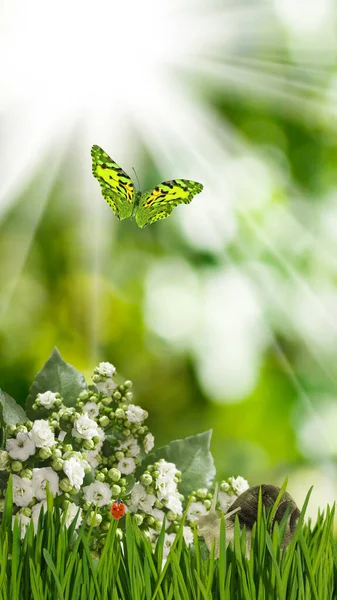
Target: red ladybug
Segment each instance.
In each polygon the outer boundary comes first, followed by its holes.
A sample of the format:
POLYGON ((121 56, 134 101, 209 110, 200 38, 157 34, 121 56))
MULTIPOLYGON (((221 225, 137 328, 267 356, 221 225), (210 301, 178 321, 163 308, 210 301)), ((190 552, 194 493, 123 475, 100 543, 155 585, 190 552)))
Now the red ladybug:
POLYGON ((114 519, 118 520, 124 516, 126 511, 126 507, 125 505, 119 497, 112 505, 110 509, 110 512, 114 519))

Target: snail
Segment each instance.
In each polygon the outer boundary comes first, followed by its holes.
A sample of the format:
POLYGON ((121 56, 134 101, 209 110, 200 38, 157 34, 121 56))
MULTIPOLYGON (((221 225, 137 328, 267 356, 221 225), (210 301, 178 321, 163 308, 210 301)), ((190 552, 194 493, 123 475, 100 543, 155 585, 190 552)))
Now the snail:
MULTIPOLYGON (((275 503, 280 490, 277 486, 263 484, 249 488, 244 492, 231 504, 230 509, 225 515, 226 527, 226 541, 227 545, 233 540, 235 519, 237 514, 239 519, 240 527, 246 526, 246 535, 247 555, 250 551, 251 539, 251 532, 254 524, 257 519, 259 493, 260 487, 262 491, 262 505, 267 509, 271 509, 275 503)), ((199 534, 203 536, 210 551, 215 538, 215 557, 219 557, 220 518, 216 512, 215 507, 217 499, 217 485, 216 487, 212 505, 208 514, 199 518, 198 523, 199 534)), ((273 523, 277 522, 280 523, 287 509, 289 508, 289 515, 281 545, 281 547, 288 545, 293 538, 300 514, 298 507, 289 493, 285 491, 282 496, 273 519, 273 523)))

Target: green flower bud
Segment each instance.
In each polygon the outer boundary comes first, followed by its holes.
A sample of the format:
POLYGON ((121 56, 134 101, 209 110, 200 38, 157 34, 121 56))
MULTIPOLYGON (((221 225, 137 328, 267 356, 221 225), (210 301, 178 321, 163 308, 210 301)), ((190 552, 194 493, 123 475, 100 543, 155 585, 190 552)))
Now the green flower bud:
POLYGON ((113 399, 117 400, 116 401, 120 400, 122 396, 120 392, 117 390, 115 391, 114 391, 112 395, 113 399))
POLYGON ((39 457, 43 460, 45 460, 51 457, 52 455, 52 451, 50 447, 43 447, 39 449, 39 457))
POLYGON ((79 394, 78 398, 79 397, 82 400, 86 400, 88 397, 89 396, 88 391, 84 390, 79 394))
POLYGON ((115 482, 119 481, 121 479, 121 475, 120 471, 116 468, 111 468, 108 472, 108 478, 115 482))
POLYGON ((105 474, 103 475, 108 475, 108 469, 105 467, 101 469, 101 472, 105 474))
POLYGON ((64 461, 60 458, 58 458, 54 460, 51 465, 54 470, 57 471, 61 471, 63 468, 63 463, 64 461))
POLYGON ((160 532, 162 528, 162 522, 159 520, 155 520, 155 522, 153 526, 153 528, 154 528, 156 532, 160 532))
POLYGON ((133 384, 131 380, 126 380, 124 383, 124 387, 127 389, 131 389, 133 384))
POLYGON ((126 486, 127 482, 126 478, 124 477, 122 477, 119 482, 120 485, 122 486, 126 486))
POLYGON ((90 509, 91 505, 92 504, 88 502, 84 502, 83 506, 83 510, 86 511, 88 511, 90 509))
POLYGON ((155 508, 160 509, 162 509, 164 505, 163 504, 157 497, 154 503, 155 508))
POLYGON ((151 475, 149 473, 145 473, 141 476, 140 480, 142 485, 146 487, 147 486, 151 484, 153 480, 151 475))
POLYGON ((27 517, 31 517, 32 512, 30 508, 28 507, 23 507, 25 508, 21 509, 21 513, 27 517))
POLYGON ((10 425, 7 427, 7 431, 10 436, 14 435, 16 431, 16 426, 14 425, 10 425))
POLYGON ((146 522, 151 528, 155 524, 156 520, 153 516, 149 516, 147 517, 146 518, 146 522))
POLYGON ((155 478, 155 479, 159 477, 160 473, 158 470, 154 470, 152 473, 153 478, 155 478))
POLYGON ((71 492, 73 486, 72 485, 67 477, 66 477, 60 481, 59 486, 64 492, 71 492))
POLYGON ((104 521, 103 524, 102 524, 100 529, 104 531, 108 531, 110 527, 110 522, 106 521, 104 521))
POLYGON ((35 401, 32 406, 32 408, 34 411, 38 410, 39 407, 37 403, 35 401))
POLYGON ((104 427, 103 428, 108 426, 109 424, 109 418, 106 415, 102 416, 99 420, 99 424, 100 422, 101 427, 104 427))
POLYGON ((124 431, 122 432, 125 437, 129 437, 131 433, 130 429, 127 428, 122 430, 124 431))
POLYGON ((89 399, 90 402, 95 402, 93 403, 97 402, 97 398, 98 399, 96 395, 91 395, 89 399))
POLYGON ((126 487, 122 486, 121 485, 121 489, 120 496, 124 496, 126 493, 126 487))
POLYGON ((32 469, 28 468, 24 468, 21 472, 20 475, 22 478, 26 478, 31 480, 32 478, 32 469))
POLYGON ((112 402, 112 398, 110 397, 103 397, 102 400, 101 400, 104 405, 107 406, 112 402))
POLYGON ((97 481, 104 482, 105 480, 105 475, 103 473, 99 472, 97 472, 95 478, 97 481))
POLYGON ((133 393, 129 391, 124 394, 124 397, 129 404, 133 399, 133 393))
POLYGON ((192 494, 193 495, 189 496, 189 498, 191 501, 191 503, 194 502, 198 501, 197 500, 196 496, 192 494))
POLYGON ((20 425, 17 427, 16 434, 21 433, 26 433, 27 431, 27 427, 23 425, 20 425))
POLYGON ((89 526, 92 525, 95 527, 99 526, 101 524, 102 520, 102 516, 98 513, 97 512, 96 516, 94 511, 91 511, 87 523, 88 521, 89 526))
POLYGON ((94 440, 84 440, 83 444, 83 448, 90 450, 94 449, 95 445, 93 441, 94 440))
POLYGON ((197 490, 195 494, 199 499, 205 499, 208 492, 209 491, 205 488, 201 488, 197 490))
POLYGON ((23 468, 23 466, 21 462, 16 460, 12 462, 11 466, 11 470, 15 473, 20 472, 23 468))
POLYGON ((52 455, 54 459, 59 458, 63 457, 62 456, 62 452, 59 448, 55 448, 52 453, 52 455))
POLYGON ((132 518, 133 518, 134 522, 139 526, 142 525, 144 518, 141 514, 137 513, 138 514, 134 514, 132 518))
POLYGON ((82 409, 84 405, 84 402, 82 401, 78 401, 77 403, 77 407, 80 409, 82 409))
POLYGON ((120 392, 124 392, 125 390, 125 386, 122 384, 118 386, 118 388, 120 392))
POLYGON ((119 485, 115 484, 111 486, 111 490, 113 498, 114 497, 119 497, 121 494, 121 487, 119 485))
POLYGON ((139 435, 143 435, 145 432, 145 427, 143 426, 138 427, 138 431, 137 429, 139 435))
POLYGON ((170 509, 166 514, 167 519, 171 521, 174 521, 175 520, 177 515, 172 511, 170 509))
POLYGON ((73 450, 73 448, 71 444, 65 444, 63 447, 63 452, 65 453, 74 451, 73 450))
POLYGON ((58 407, 60 407, 62 404, 62 400, 59 398, 55 400, 54 405, 58 407))
POLYGON ((101 378, 101 376, 99 374, 95 373, 92 377, 93 382, 96 383, 100 382, 101 378))
POLYGON ((121 408, 117 408, 115 412, 115 414, 116 418, 121 419, 125 419, 125 413, 123 409, 121 408))
POLYGON ((93 443, 94 441, 95 446, 99 443, 101 438, 98 436, 94 436, 92 439, 93 443))
POLYGON ((117 451, 115 454, 116 460, 119 461, 123 459, 124 457, 124 453, 121 451, 117 451))

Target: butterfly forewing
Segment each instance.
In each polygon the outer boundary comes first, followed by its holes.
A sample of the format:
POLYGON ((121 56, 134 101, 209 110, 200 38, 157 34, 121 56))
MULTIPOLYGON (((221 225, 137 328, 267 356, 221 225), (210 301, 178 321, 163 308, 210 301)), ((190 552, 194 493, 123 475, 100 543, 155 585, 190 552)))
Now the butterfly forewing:
POLYGON ((182 203, 189 204, 194 196, 202 191, 203 185, 194 181, 181 179, 164 182, 152 189, 142 193, 136 213, 136 221, 139 227, 143 227, 160 219, 165 218, 170 215, 174 207, 182 203))
POLYGON ((122 220, 131 216, 133 212, 133 208, 136 196, 133 182, 118 164, 113 161, 106 152, 97 145, 93 145, 91 150, 92 162, 92 171, 95 178, 99 181, 102 191, 103 196, 112 208, 118 218, 122 220))

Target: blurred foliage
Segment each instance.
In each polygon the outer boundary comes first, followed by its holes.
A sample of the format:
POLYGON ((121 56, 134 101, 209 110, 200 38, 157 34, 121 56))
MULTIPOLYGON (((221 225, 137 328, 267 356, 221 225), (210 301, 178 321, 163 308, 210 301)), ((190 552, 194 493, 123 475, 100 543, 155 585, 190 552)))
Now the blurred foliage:
MULTIPOLYGON (((237 129, 251 148, 287 174, 285 183, 273 182, 273 194, 266 203, 248 208, 252 221, 247 221, 238 211, 236 236, 224 247, 227 263, 215 252, 193 246, 178 227, 178 218, 171 218, 140 231, 132 221, 118 223, 95 187, 95 206, 100 203, 102 231, 91 225, 90 215, 76 183, 81 173, 74 172, 75 150, 71 148, 60 169, 55 185, 48 195, 44 209, 35 227, 34 218, 40 207, 38 197, 44 178, 43 167, 8 210, 0 225, 0 319, 0 386, 23 404, 33 377, 56 345, 65 359, 88 376, 99 361, 111 361, 122 376, 132 379, 137 403, 149 411, 149 425, 159 446, 213 427, 212 449, 220 478, 240 474, 252 484, 272 481, 280 470, 290 471, 311 460, 301 445, 294 415, 308 394, 313 400, 313 408, 319 412, 320 396, 334 397, 337 378, 337 348, 334 315, 325 317, 312 331, 306 321, 301 324, 301 296, 295 297, 296 277, 301 278, 305 287, 331 292, 332 301, 337 300, 335 289, 337 266, 333 253, 337 244, 337 227, 330 235, 321 225, 329 220, 329 211, 337 215, 337 140, 324 120, 311 122, 304 111, 302 120, 271 104, 232 92, 224 97, 218 92, 207 97, 215 111, 237 129), (146 280, 153 266, 167 259, 181 259, 200 277, 234 265, 257 285, 265 319, 271 332, 270 341, 264 344, 259 361, 257 382, 244 398, 213 402, 214 398, 200 378, 199 365, 190 347, 180 347, 155 333, 144 316, 146 280), (268 245, 256 233, 255 224, 267 233, 272 244, 268 245), (33 236, 27 240, 26 231, 34 226, 33 236), (299 235, 298 223, 309 237, 299 235), (263 278, 255 278, 261 266, 263 278), (264 288, 264 276, 271 285, 264 288), (295 300, 298 312, 294 313, 295 300)), ((151 186, 160 178, 144 148, 143 180, 151 186)), ((325 302, 319 296, 308 319, 315 320, 325 302)), ((335 449, 323 456, 324 460, 335 458, 335 449)))

